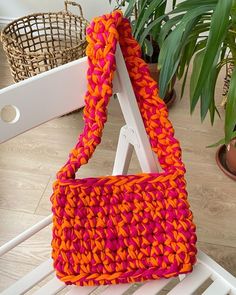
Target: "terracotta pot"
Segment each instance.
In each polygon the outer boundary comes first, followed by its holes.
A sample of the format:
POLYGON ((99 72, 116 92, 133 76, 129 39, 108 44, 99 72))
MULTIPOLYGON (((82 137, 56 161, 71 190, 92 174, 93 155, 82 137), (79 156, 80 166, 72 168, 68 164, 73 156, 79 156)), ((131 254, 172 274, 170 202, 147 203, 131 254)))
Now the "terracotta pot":
POLYGON ((230 143, 226 146, 226 164, 228 168, 232 173, 236 175, 236 138, 233 138, 230 143))
MULTIPOLYGON (((175 75, 172 79, 171 84, 164 98, 164 100, 167 106, 169 107, 173 104, 176 99, 176 93, 174 89, 174 85, 176 80, 176 76, 175 75)), ((151 76, 159 85, 159 78, 160 72, 157 67, 157 63, 148 63, 149 68, 151 76)))
POLYGON ((227 166, 226 161, 226 147, 227 146, 223 145, 219 147, 216 153, 216 162, 219 167, 225 174, 226 175, 233 180, 236 181, 236 174, 233 174, 229 169, 227 166))

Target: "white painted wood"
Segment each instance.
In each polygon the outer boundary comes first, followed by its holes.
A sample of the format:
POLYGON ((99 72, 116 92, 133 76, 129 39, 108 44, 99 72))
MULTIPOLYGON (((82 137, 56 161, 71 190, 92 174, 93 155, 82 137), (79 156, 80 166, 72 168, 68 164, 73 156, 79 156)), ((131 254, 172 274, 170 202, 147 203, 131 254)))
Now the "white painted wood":
POLYGON ((220 279, 227 284, 229 284, 231 289, 231 294, 232 294, 236 295, 236 278, 228 272, 222 267, 212 259, 204 253, 202 251, 198 250, 198 261, 204 266, 208 269, 210 269, 212 273, 211 277, 213 280, 220 279))
POLYGON ((191 294, 199 288, 211 275, 211 271, 206 268, 202 265, 201 264, 197 264, 194 268, 193 272, 189 274, 178 284, 167 294, 170 295, 180 295, 187 294, 185 295, 191 294))
POLYGON ((165 286, 171 282, 172 278, 170 279, 162 279, 154 281, 151 281, 144 284, 136 291, 132 294, 135 295, 145 295, 143 294, 154 295, 158 293, 156 292, 160 292, 165 286))
POLYGON ((67 287, 64 283, 60 281, 55 277, 56 278, 54 278, 48 282, 38 290, 32 294, 37 295, 43 295, 47 294, 48 295, 52 295, 56 294, 60 291, 66 288, 67 287))
POLYGON ((113 285, 108 287, 105 291, 100 294, 104 295, 121 295, 131 287, 131 284, 120 284, 118 285, 113 285))
MULTIPOLYGON (((32 271, 9 287, 2 292, 1 295, 19 295, 24 294, 34 286, 45 278, 49 275, 54 271, 53 267, 53 263, 51 259, 49 259, 37 267, 32 271)), ((47 294, 46 292, 45 295, 47 294)))
MULTIPOLYGON (((87 88, 87 83, 86 74, 88 65, 87 64, 87 57, 85 57, 61 66, 28 79, 9 86, 0 90, 0 112, 7 105, 14 105, 19 111, 20 115, 19 120, 15 123, 6 123, 0 118, 0 143, 8 140, 26 131, 44 123, 52 119, 70 112, 84 106, 84 98, 87 88)), ((113 86, 114 92, 118 91, 119 83, 115 75, 113 86)))
POLYGON ((204 295, 227 295, 229 293, 230 289, 231 288, 220 280, 219 279, 215 281, 201 294, 204 295))
POLYGON ((68 295, 89 295, 91 292, 96 290, 98 288, 96 287, 86 287, 88 286, 84 287, 72 286, 71 290, 65 294, 68 295))
POLYGON ((134 145, 135 150, 143 172, 156 172, 160 170, 160 167, 158 163, 157 157, 154 157, 146 131, 143 122, 137 103, 133 88, 130 80, 123 56, 121 51, 120 46, 117 46, 116 56, 117 70, 117 74, 120 86, 120 90, 117 94, 123 115, 126 122, 127 126, 135 131, 137 139, 138 145, 134 145))
POLYGON ((112 174, 115 175, 121 175, 121 174, 125 175, 127 174, 131 159, 134 147, 129 141, 126 135, 125 128, 127 126, 123 126, 120 131, 119 137, 116 154, 114 163, 113 172, 112 174))
POLYGON ((182 274, 178 276, 179 280, 181 281, 187 276, 184 274, 182 274))
POLYGON ((86 90, 87 82, 86 83, 87 58, 85 57, 43 73, 0 90, 0 110, 6 105, 14 105, 19 109, 20 115, 18 122, 10 124, 0 120, 0 142, 3 142, 21 133, 56 117, 81 107, 84 105, 84 101, 83 97, 86 90))
POLYGON ((41 221, 34 225, 17 236, 0 247, 0 256, 4 255, 6 253, 15 247, 29 238, 38 232, 42 229, 49 225, 52 221, 52 215, 49 215, 49 216, 45 218, 41 221))
MULTIPOLYGON (((5 16, 11 18, 16 18, 38 12, 54 12, 61 11, 64 7, 64 1, 53 0, 47 1, 49 0, 42 0, 38 1, 32 0, 10 0, 10 2, 2 0, 0 2, 0 18, 5 16)), ((111 5, 108 0, 99 0, 99 5, 94 2, 94 0, 77 0, 76 2, 81 4, 83 9, 83 13, 86 19, 90 20, 95 17, 106 13, 110 13, 114 8, 116 4, 116 1, 112 1, 111 5)), ((69 8, 73 13, 77 15, 79 14, 78 8, 69 8)))

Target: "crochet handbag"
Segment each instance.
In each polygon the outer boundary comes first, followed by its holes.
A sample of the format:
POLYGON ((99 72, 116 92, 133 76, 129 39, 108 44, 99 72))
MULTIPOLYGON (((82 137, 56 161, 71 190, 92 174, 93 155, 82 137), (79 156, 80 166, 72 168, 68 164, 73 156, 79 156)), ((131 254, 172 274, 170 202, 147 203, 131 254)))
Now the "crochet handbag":
POLYGON ((168 119, 168 114, 165 104, 159 97, 156 83, 150 76, 147 65, 141 58, 141 48, 131 35, 131 28, 128 20, 124 19, 120 10, 109 14, 95 19, 87 29, 87 38, 88 44, 87 51, 89 67, 87 72, 88 88, 85 98, 84 118, 85 126, 76 146, 72 149, 67 162, 57 174, 57 179, 53 186, 53 193, 51 197, 53 216, 52 256, 54 261, 54 266, 58 278, 67 284, 85 285, 112 284, 134 282, 163 278, 167 278, 192 271, 192 267, 196 260, 196 239, 195 228, 187 199, 186 184, 184 177, 185 168, 181 158, 181 150, 178 142, 174 137, 174 131, 171 123, 168 119), (149 137, 151 146, 158 158, 164 172, 158 173, 143 173, 135 175, 121 175, 92 178, 76 179, 75 175, 80 166, 88 162, 101 139, 103 127, 107 119, 107 106, 112 93, 112 81, 116 67, 115 56, 116 46, 119 41, 146 130, 149 137))

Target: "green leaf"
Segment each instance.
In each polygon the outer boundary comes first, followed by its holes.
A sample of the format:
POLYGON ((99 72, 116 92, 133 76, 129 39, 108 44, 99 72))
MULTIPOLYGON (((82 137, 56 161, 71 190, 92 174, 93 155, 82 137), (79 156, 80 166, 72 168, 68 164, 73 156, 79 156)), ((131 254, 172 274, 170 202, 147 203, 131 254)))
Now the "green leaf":
POLYGON ((225 138, 222 139, 215 143, 208 146, 205 147, 208 148, 217 147, 217 146, 225 144, 225 138))
MULTIPOLYGON (((216 82, 220 69, 220 67, 217 67, 217 64, 220 53, 220 51, 219 50, 216 56, 212 67, 207 78, 207 80, 202 89, 201 98, 201 120, 202 122, 205 118, 209 108, 212 101, 215 102, 214 99, 215 90, 216 82)), ((214 121, 214 116, 213 119, 214 121)))
POLYGON ((183 51, 183 45, 186 41, 190 33, 194 28, 199 20, 200 16, 205 13, 206 6, 200 6, 186 13, 181 21, 173 31, 169 35, 164 41, 160 51, 158 63, 158 67, 160 70, 160 78, 159 82, 160 88, 160 96, 164 97, 168 87, 168 85, 174 74, 178 66, 182 49, 183 51))
POLYGON ((234 30, 236 29, 236 1, 234 0, 233 1, 231 9, 231 13, 232 23, 234 30))
POLYGON ((193 30, 189 35, 189 39, 193 39, 197 37, 200 38, 202 38, 201 34, 205 32, 209 32, 210 27, 210 23, 199 23, 201 24, 197 24, 194 28, 193 30))
POLYGON ((236 69, 235 67, 231 76, 230 84, 228 93, 227 98, 226 110, 225 119, 225 135, 226 143, 227 143, 231 140, 232 136, 236 123, 236 69))
POLYGON ((224 40, 221 52, 220 58, 221 62, 224 58, 225 60, 226 55, 227 45, 225 41, 224 40))
MULTIPOLYGON (((222 139, 215 143, 208 146, 206 147, 209 148, 216 147, 220 145, 227 144, 225 140, 225 138, 222 139)), ((234 131, 232 135, 232 138, 236 137, 236 131, 234 131)))
POLYGON ((172 9, 173 11, 176 5, 176 0, 173 0, 172 5, 172 9))
POLYGON ((139 34, 143 29, 146 23, 147 23, 150 21, 150 17, 153 13, 155 9, 163 3, 163 0, 153 0, 149 6, 141 11, 135 26, 134 31, 134 37, 137 38, 139 34))
POLYGON ((184 47, 183 51, 182 52, 180 62, 178 69, 178 78, 181 79, 184 73, 185 67, 189 64, 194 52, 196 46, 197 38, 196 36, 195 39, 190 40, 184 47))
POLYGON ((153 27, 162 20, 165 16, 162 16, 158 18, 147 26, 147 28, 145 28, 139 39, 139 44, 142 46, 145 39, 153 27))
POLYGON ((201 50, 206 47, 207 41, 207 39, 203 39, 205 40, 198 41, 198 43, 197 43, 195 48, 194 51, 195 52, 197 52, 201 50))
POLYGON ((187 78, 189 67, 189 65, 188 65, 186 70, 185 71, 184 80, 183 78, 181 89, 181 94, 180 99, 182 99, 184 92, 185 87, 187 78))
MULTIPOLYGON (((199 38, 199 29, 196 32, 195 28, 199 28, 201 25, 203 29, 203 27, 205 28, 205 23, 204 26, 203 26, 202 22, 203 21, 202 16, 201 18, 194 28, 192 33, 188 35, 185 42, 183 42, 180 62, 178 67, 178 71, 177 76, 178 74, 178 79, 181 79, 184 73, 184 71, 188 72, 188 69, 185 71, 186 67, 188 68, 191 60, 195 53, 206 46, 206 40, 198 40, 199 38)), ((186 73, 185 74, 183 81, 181 93, 181 98, 183 95, 183 93, 186 81, 186 73)))
POLYGON ((226 38, 227 43, 233 58, 234 58, 235 61, 236 59, 236 48, 235 39, 235 35, 236 27, 235 30, 234 28, 232 32, 232 30, 228 30, 226 38))
MULTIPOLYGON (((161 17, 164 19, 168 18, 165 13, 167 1, 164 1, 155 11, 154 15, 153 20, 155 20, 161 17)), ((158 41, 158 37, 160 33, 162 22, 163 21, 160 21, 156 23, 156 24, 152 29, 151 35, 155 41, 158 41)))
POLYGON ((219 0, 185 0, 177 5, 176 9, 175 9, 169 13, 171 14, 175 14, 185 12, 190 10, 195 9, 201 6, 202 7, 206 6, 205 12, 214 9, 217 4, 219 0))
POLYGON ((215 107, 215 110, 219 118, 221 119, 221 115, 217 107, 215 107))
POLYGON ((213 98, 210 104, 209 109, 210 119, 212 127, 213 126, 215 115, 215 111, 218 111, 215 105, 215 99, 213 98))
POLYGON ((159 35, 158 42, 160 44, 160 48, 161 47, 164 41, 164 40, 171 30, 172 27, 177 25, 181 19, 182 19, 184 15, 179 15, 175 16, 167 21, 163 26, 161 30, 159 35))
POLYGON ((143 45, 144 50, 143 48, 143 50, 145 53, 147 55, 151 57, 153 54, 153 48, 152 44, 149 40, 145 39, 143 45))
POLYGON ((191 101, 191 111, 192 113, 199 99, 203 87, 206 82, 209 73, 212 67, 217 53, 223 41, 225 35, 227 31, 229 20, 229 16, 232 0, 219 0, 215 10, 212 17, 211 27, 210 28, 208 41, 206 47, 205 54, 203 60, 204 67, 202 67, 196 87, 193 95, 191 101))
POLYGON ((168 85, 175 72, 176 69, 179 63, 180 53, 180 47, 179 45, 181 41, 183 32, 179 31, 180 30, 175 30, 172 35, 170 40, 167 38, 163 44, 159 55, 158 66, 160 70, 159 84, 160 88, 160 93, 159 93, 161 97, 164 97, 168 87, 168 85))
POLYGON ((130 0, 127 8, 124 14, 125 17, 128 18, 129 18, 134 9, 134 8, 136 1, 137 0, 130 0))
POLYGON ((146 6, 147 2, 147 0, 143 0, 141 4, 141 9, 142 9, 146 6))
POLYGON ((192 73, 190 81, 190 101, 192 100, 195 89, 198 81, 202 66, 203 62, 204 52, 204 50, 200 50, 195 56, 193 63, 192 73))

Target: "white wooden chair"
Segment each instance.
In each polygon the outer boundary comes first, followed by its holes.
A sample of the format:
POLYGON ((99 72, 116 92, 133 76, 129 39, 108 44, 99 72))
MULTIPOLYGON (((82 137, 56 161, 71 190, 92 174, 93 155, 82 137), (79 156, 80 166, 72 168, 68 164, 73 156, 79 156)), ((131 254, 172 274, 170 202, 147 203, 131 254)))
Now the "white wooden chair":
MULTIPOLYGON (((9 105, 15 106, 16 118, 9 124, 0 119, 0 142, 6 141, 32 128, 52 119, 74 110, 84 105, 83 97, 86 90, 86 84, 87 57, 75 61, 0 90, 0 110, 9 105)), ((143 172, 153 172, 158 170, 158 164, 153 155, 138 108, 120 48, 118 47, 116 55, 117 63, 117 71, 114 84, 114 90, 117 94, 126 123, 121 129, 114 166, 113 174, 126 174, 134 147, 143 172)), ((198 261, 191 274, 180 276, 177 284, 169 291, 168 295, 185 295, 192 294, 208 280, 211 279, 212 283, 202 294, 213 295, 236 294, 236 278, 229 273, 209 257, 199 250, 198 255, 198 261)), ((133 285, 127 284, 106 287, 108 288, 67 286, 54 277, 34 293, 45 295, 56 294, 67 287, 66 295, 82 295, 89 294, 94 290, 99 288, 102 295, 116 295, 125 293, 133 285)), ((24 294, 40 282, 53 273, 52 260, 50 258, 1 293, 3 295, 11 295, 24 294)), ((0 247, 0 255, 3 255, 50 224, 51 215, 0 247)), ((144 295, 159 294, 173 279, 163 279, 138 285, 133 294, 138 295, 144 295)))

